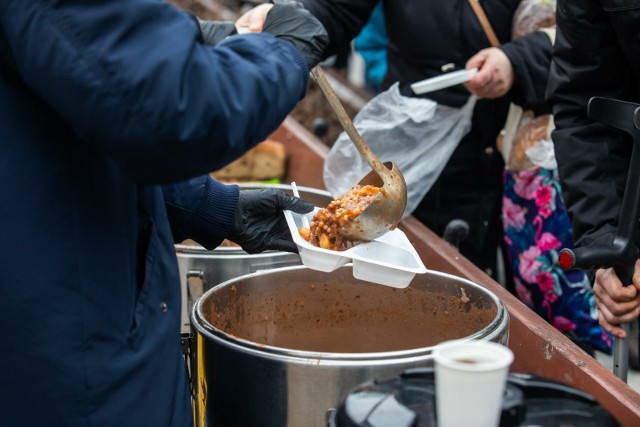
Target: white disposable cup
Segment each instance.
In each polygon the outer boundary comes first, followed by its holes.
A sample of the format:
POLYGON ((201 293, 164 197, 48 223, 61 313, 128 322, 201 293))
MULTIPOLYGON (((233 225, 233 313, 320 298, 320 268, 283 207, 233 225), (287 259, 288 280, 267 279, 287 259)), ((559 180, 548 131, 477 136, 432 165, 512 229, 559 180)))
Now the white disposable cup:
POLYGON ((513 357, 512 351, 503 345, 486 341, 451 341, 437 345, 434 349, 437 423, 438 427, 495 427, 499 425, 506 380, 513 357))

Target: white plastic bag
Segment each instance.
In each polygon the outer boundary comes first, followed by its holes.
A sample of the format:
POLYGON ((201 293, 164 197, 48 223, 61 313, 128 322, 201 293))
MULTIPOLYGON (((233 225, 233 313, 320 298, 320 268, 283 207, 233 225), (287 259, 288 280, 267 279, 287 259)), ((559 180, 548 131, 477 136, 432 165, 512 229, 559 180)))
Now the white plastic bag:
POLYGON ((534 166, 538 166, 547 169, 556 169, 557 165, 553 143, 550 139, 545 139, 540 141, 526 150, 526 155, 534 166))
MULTIPOLYGON (((473 111, 477 97, 472 95, 463 107, 457 108, 440 105, 430 99, 406 97, 400 94, 397 82, 386 91, 381 93, 366 104, 353 120, 354 125, 374 153, 384 162, 391 161, 395 163, 403 174, 407 185, 408 195, 404 218, 411 214, 434 183, 460 141, 470 130, 473 111)), ((335 197, 345 193, 372 169, 360 154, 345 132, 341 132, 325 160, 323 176, 326 189, 335 197)))

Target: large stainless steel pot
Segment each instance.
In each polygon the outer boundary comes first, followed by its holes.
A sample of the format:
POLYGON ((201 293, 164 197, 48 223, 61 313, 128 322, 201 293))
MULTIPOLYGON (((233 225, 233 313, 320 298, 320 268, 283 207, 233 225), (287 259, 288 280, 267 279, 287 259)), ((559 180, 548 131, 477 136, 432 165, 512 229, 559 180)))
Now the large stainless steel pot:
MULTIPOLYGON (((258 254, 249 254, 237 246, 222 246, 212 250, 208 250, 196 244, 191 245, 182 244, 175 245, 181 279, 182 291, 182 332, 188 332, 190 328, 189 323, 189 313, 194 302, 208 289, 229 279, 258 271, 301 264, 299 255, 280 251, 268 251, 258 254)), ((333 199, 328 191, 298 186, 300 197, 316 206, 324 207, 333 199)), ((293 195, 292 186, 285 184, 239 184, 241 189, 276 188, 293 195)))
POLYGON ((331 273, 323 273, 299 266, 276 269, 235 278, 207 291, 194 305, 191 322, 195 339, 195 362, 192 367, 197 426, 324 427, 332 410, 350 389, 366 380, 398 376, 404 369, 431 364, 432 347, 438 343, 453 339, 477 339, 508 343, 508 313, 504 305, 493 293, 465 279, 438 272, 417 275, 408 288, 398 289, 359 281, 353 278, 351 265, 347 265, 331 273))

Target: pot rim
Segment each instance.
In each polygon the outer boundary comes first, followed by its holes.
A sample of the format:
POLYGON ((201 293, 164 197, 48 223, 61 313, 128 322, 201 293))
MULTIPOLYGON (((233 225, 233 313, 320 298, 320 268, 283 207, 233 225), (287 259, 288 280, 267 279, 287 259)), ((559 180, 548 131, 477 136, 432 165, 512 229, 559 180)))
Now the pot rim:
POLYGON ((212 250, 207 249, 199 245, 192 245, 174 244, 175 249, 178 254, 199 254, 199 256, 205 256, 209 255, 213 256, 224 255, 224 256, 231 255, 245 255, 254 258, 269 257, 280 254, 285 255, 295 255, 295 254, 288 252, 273 250, 269 250, 256 254, 249 254, 240 247, 228 246, 220 246, 212 250))
MULTIPOLYGON (((303 265, 277 268, 243 275, 223 282, 205 292, 194 304, 191 311, 191 326, 200 334, 221 344, 242 352, 259 354, 263 357, 268 356, 279 359, 285 358, 293 360, 312 360, 316 363, 329 364, 345 361, 351 362, 360 361, 370 364, 376 361, 384 364, 384 360, 413 359, 424 360, 425 355, 430 355, 437 344, 432 346, 384 352, 350 353, 320 352, 279 347, 258 343, 229 334, 215 327, 203 317, 202 305, 209 295, 224 287, 231 286, 240 281, 267 274, 300 270, 311 270, 303 265)), ((508 333, 508 327, 509 315, 503 302, 492 292, 476 283, 461 277, 437 271, 430 270, 426 273, 448 279, 452 279, 478 289, 489 297, 494 303, 497 309, 496 316, 488 325, 472 334, 459 339, 459 341, 467 341, 481 338, 490 340, 501 332, 498 327, 503 324, 508 325, 504 333, 508 333)), ((351 264, 348 264, 339 268, 351 268, 351 264)))

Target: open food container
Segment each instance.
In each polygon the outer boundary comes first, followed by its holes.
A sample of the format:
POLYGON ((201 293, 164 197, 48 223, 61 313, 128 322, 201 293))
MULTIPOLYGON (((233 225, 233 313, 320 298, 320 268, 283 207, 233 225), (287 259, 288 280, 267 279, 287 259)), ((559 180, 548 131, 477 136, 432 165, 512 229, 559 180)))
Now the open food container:
POLYGON ((370 242, 358 243, 353 247, 343 251, 338 251, 320 248, 303 239, 298 230, 299 227, 305 227, 304 218, 310 221, 320 208, 316 208, 313 212, 306 214, 300 214, 290 211, 284 211, 285 216, 293 239, 298 248, 302 263, 311 269, 326 272, 331 272, 346 264, 351 262, 353 266, 353 276, 357 279, 398 288, 404 288, 408 286, 416 274, 425 274, 427 270, 413 246, 403 232, 397 228, 370 242))
POLYGON ((368 380, 393 378, 408 369, 432 366, 432 351, 439 343, 452 340, 488 340, 507 344, 509 337, 509 313, 497 296, 476 283, 444 273, 432 271, 416 276, 409 287, 402 289, 376 285, 354 278, 352 266, 347 265, 327 274, 299 265, 261 271, 232 279, 212 287, 195 304, 191 314, 191 323, 195 336, 190 356, 196 427, 238 426, 255 427, 328 427, 328 420, 342 398, 354 387, 368 380))

